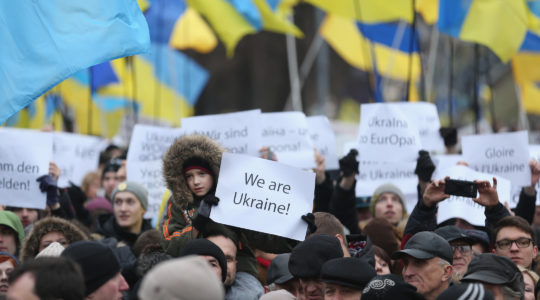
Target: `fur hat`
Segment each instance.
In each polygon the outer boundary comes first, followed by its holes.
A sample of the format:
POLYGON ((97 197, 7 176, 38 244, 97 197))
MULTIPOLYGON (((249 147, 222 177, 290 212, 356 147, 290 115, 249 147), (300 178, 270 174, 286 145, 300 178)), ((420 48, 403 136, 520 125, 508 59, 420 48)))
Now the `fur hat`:
POLYGON ((20 258, 22 262, 24 262, 35 257, 39 252, 40 243, 43 236, 51 232, 57 232, 62 233, 70 244, 82 240, 87 240, 88 238, 86 234, 79 228, 68 221, 57 217, 47 217, 36 222, 27 237, 22 247, 20 258))
POLYGON ((169 260, 158 265, 151 270, 144 276, 138 293, 139 299, 143 300, 162 299, 179 299, 202 300, 215 300, 224 299, 225 295, 223 285, 215 275, 208 263, 202 258, 195 256, 187 256, 181 258, 169 260))
POLYGON ((370 202, 370 211, 373 217, 375 217, 375 206, 380 195, 384 193, 391 193, 397 195, 402 205, 403 217, 407 216, 407 211, 405 203, 405 197, 403 193, 398 187, 391 183, 387 183, 382 185, 381 185, 375 190, 370 202))
POLYGON ((222 154, 226 150, 216 142, 206 136, 198 135, 186 135, 176 140, 169 148, 163 157, 163 174, 167 187, 172 193, 172 199, 175 206, 182 209, 189 203, 194 203, 194 197, 186 182, 183 171, 185 162, 193 158, 197 158, 208 163, 211 172, 215 174, 214 183, 217 182, 217 175, 220 167, 222 154))

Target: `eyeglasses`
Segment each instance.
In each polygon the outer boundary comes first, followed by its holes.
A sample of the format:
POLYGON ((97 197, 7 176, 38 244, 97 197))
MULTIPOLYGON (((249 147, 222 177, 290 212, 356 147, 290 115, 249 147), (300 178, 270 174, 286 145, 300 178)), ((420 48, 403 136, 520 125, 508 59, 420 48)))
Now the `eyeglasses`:
POLYGON ((458 245, 456 246, 451 246, 453 252, 457 250, 459 252, 463 254, 471 253, 472 249, 471 245, 458 245))
POLYGON ((532 239, 523 237, 515 240, 504 239, 496 242, 497 248, 501 249, 502 250, 509 250, 514 242, 518 248, 525 248, 529 247, 532 241, 532 239))

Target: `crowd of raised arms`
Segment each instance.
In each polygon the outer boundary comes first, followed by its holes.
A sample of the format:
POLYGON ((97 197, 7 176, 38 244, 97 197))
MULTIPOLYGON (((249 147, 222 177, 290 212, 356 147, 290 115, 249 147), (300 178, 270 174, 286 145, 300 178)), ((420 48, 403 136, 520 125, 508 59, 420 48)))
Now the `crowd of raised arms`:
MULTIPOLYGON (((326 170, 324 157, 315 151, 315 186, 312 212, 302 215, 300 224, 307 224, 306 240, 301 241, 218 223, 211 219, 211 210, 221 203, 215 195, 222 156, 225 150, 216 142, 206 136, 186 135, 174 141, 163 157, 162 175, 170 195, 164 199, 162 212, 155 225, 144 217, 148 207, 148 192, 142 184, 126 180, 126 150, 112 145, 102 152, 96 171, 87 174, 81 184, 59 189, 57 181, 61 171, 54 162, 50 163, 48 174, 37 178, 42 192, 46 194, 47 206, 45 210, 7 206, 0 211, 0 299, 191 299, 195 300, 350 299, 540 299, 537 237, 540 232, 540 214, 535 214, 536 196, 535 186, 540 178, 540 162, 530 160, 531 185, 521 189, 517 206, 512 210, 499 201, 496 180, 474 180, 479 195, 471 200, 484 209, 485 226, 473 226, 466 219, 454 218, 437 224, 438 205, 449 198, 446 187, 449 178, 431 180, 436 167, 427 151, 420 151, 416 164, 418 199, 412 211, 407 211, 404 193, 392 181, 378 186, 370 198, 358 198, 354 191, 359 170, 358 153, 354 148, 339 160, 339 171, 332 175, 326 170)), ((279 161, 279 157, 263 146, 259 157, 279 161)), ((456 145, 456 130, 444 138, 449 150, 456 145)))

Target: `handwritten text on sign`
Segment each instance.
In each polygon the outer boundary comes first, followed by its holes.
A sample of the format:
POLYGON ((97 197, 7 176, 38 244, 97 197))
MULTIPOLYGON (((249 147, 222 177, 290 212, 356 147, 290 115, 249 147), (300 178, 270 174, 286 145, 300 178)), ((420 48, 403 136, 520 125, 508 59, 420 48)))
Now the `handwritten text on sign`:
POLYGON ((39 184, 36 180, 39 176, 48 174, 49 163, 52 159, 53 143, 53 137, 51 133, 46 133, 37 131, 13 129, 0 129, 0 139, 6 142, 0 143, 0 196, 0 204, 10 206, 43 209, 45 208, 46 198, 45 194, 40 191, 39 184))
POLYGON ((304 240, 307 226, 305 222, 301 220, 301 216, 311 211, 315 184, 314 173, 305 171, 276 162, 237 154, 224 153, 222 160, 216 193, 216 195, 220 200, 219 205, 213 208, 210 216, 212 220, 221 223, 299 240, 304 240))
POLYGON ((494 134, 464 136, 462 140, 463 156, 472 168, 479 172, 497 175, 509 179, 513 185, 520 187, 531 185, 531 172, 528 164, 530 159, 529 154, 527 130, 518 132, 494 134))

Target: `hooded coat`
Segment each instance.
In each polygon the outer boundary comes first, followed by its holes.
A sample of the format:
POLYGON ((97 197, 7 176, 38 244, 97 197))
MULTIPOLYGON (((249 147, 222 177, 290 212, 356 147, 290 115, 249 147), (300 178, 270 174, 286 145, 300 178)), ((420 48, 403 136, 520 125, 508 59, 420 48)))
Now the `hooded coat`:
MULTIPOLYGON (((192 220, 197 216, 200 199, 196 199, 189 188, 184 176, 183 167, 186 161, 195 157, 207 162, 213 175, 214 189, 217 184, 222 155, 225 150, 216 142, 206 136, 196 135, 187 135, 174 142, 163 157, 163 175, 168 189, 172 192, 166 204, 163 223, 160 227, 161 234, 161 244, 166 253, 176 258, 184 246, 193 239, 192 230, 193 232, 192 220)), ((292 246, 288 241, 282 238, 248 230, 240 230, 210 221, 201 233, 204 236, 210 234, 221 234, 229 237, 240 246, 248 244, 258 249, 273 253, 291 252, 292 246)), ((244 247, 239 249, 238 257, 242 257, 242 251, 250 257, 249 262, 239 259, 238 264, 238 271, 245 271, 257 275, 254 257, 248 247, 244 247)))
POLYGON ((88 236, 79 228, 68 221, 57 217, 47 217, 36 222, 27 237, 22 247, 20 258, 23 263, 33 258, 38 254, 41 240, 45 235, 51 232, 58 232, 62 233, 70 244, 82 240, 87 240, 88 236))

